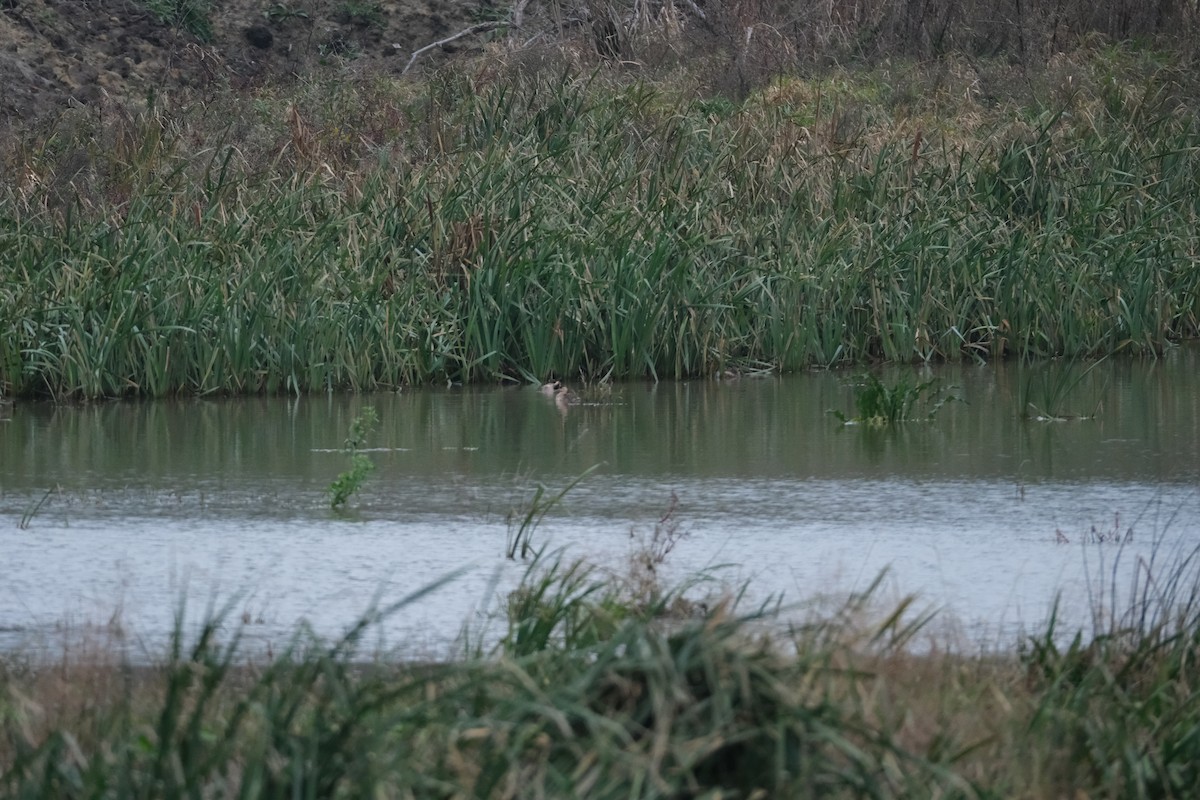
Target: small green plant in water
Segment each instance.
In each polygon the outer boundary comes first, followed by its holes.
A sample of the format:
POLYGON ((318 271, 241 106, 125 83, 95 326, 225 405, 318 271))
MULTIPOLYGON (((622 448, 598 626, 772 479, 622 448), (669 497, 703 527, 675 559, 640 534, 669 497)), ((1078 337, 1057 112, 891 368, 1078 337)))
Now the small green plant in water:
POLYGON ((1081 370, 1075 362, 1067 362, 1062 365, 1053 364, 1031 371, 1023 382, 1022 393, 1022 419, 1044 422, 1057 422, 1094 419, 1100 412, 1103 401, 1098 401, 1090 413, 1077 413, 1067 410, 1067 400, 1091 373, 1108 358, 1102 358, 1081 370))
POLYGON ((923 396, 931 399, 933 403, 925 418, 931 418, 946 402, 957 398, 951 395, 943 395, 943 390, 935 388, 936 379, 913 383, 907 378, 902 378, 894 385, 886 385, 875 375, 868 373, 861 376, 860 381, 854 388, 856 415, 850 419, 839 410, 830 410, 832 414, 844 424, 861 423, 876 426, 883 426, 914 419, 913 410, 923 396))
POLYGON ((38 502, 23 513, 18 526, 20 530, 28 530, 33 519, 55 490, 54 486, 46 491, 38 502))
POLYGON ((514 533, 512 514, 509 520, 509 534, 506 546, 506 557, 510 560, 515 560, 519 553, 522 560, 535 551, 532 545, 532 535, 547 513, 556 505, 576 486, 601 465, 596 463, 570 482, 554 496, 546 498, 546 486, 539 484, 531 501, 514 533))
POLYGON ((345 504, 349 498, 357 492, 366 478, 374 469, 374 463, 359 450, 364 448, 368 434, 373 430, 378 421, 377 413, 373 407, 364 407, 351 424, 349 434, 345 443, 345 451, 350 458, 350 469, 340 474, 329 486, 331 508, 337 509, 345 504))

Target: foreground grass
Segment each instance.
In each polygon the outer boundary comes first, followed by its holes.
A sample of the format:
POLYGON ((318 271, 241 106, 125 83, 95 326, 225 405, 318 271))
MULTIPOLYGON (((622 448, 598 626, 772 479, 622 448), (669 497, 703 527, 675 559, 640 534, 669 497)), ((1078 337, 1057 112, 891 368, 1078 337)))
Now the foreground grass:
POLYGON ((695 376, 742 368, 788 370, 861 361, 1150 354, 1200 332, 1200 94, 1193 71, 1175 55, 1095 45, 1036 69, 955 60, 777 78, 739 100, 698 97, 683 73, 643 82, 610 66, 588 72, 561 58, 533 64, 490 59, 413 80, 323 84, 245 96, 226 94, 183 108, 112 109, 73 116, 7 144, 14 180, 0 189, 0 391, 56 397, 366 390, 429 382, 695 376))
POLYGON ((833 613, 784 632, 764 612, 744 613, 732 600, 706 607, 650 582, 617 582, 579 565, 536 565, 509 601, 507 626, 496 649, 449 662, 416 664, 367 658, 358 648, 369 617, 333 645, 300 634, 289 649, 273 658, 242 656, 236 637, 214 620, 188 646, 177 636, 168 659, 153 669, 75 660, 24 668, 11 658, 0 672, 0 795, 17 798, 170 797, 1030 797, 1189 797, 1200 779, 1200 682, 1194 668, 1200 637, 1194 564, 1142 591, 1130 614, 1096 638, 1067 645, 1053 625, 1011 653, 981 657, 909 647, 922 628, 904 603, 891 614, 868 616, 869 592, 833 613))

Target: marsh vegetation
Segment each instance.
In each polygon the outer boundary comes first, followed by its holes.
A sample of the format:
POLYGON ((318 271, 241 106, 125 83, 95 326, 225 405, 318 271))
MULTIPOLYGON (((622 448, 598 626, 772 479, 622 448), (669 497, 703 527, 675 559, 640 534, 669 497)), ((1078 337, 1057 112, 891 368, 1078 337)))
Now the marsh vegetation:
MULTIPOLYGON (((175 29, 168 63, 193 67, 185 81, 82 96, 61 114, 4 126, 0 194, 0 397, 55 399, 362 392, 420 385, 742 376, 856 364, 1061 360, 1062 369, 1023 382, 1022 414, 1047 421, 1092 416, 1070 404, 1099 356, 1157 356, 1200 333, 1200 95, 1196 2, 705 2, 480 4, 460 58, 415 49, 402 67, 385 61, 392 4, 298 1, 251 9, 258 26, 297 45, 280 71, 245 67, 268 36, 222 43, 211 3, 155 0, 137 30, 175 29), (354 37, 317 41, 317 20, 333 15, 354 37)), ((533 560, 520 586, 505 594, 494 637, 468 629, 455 656, 420 662, 369 647, 369 632, 453 581, 454 575, 371 610, 334 638, 302 626, 281 648, 252 649, 230 606, 192 627, 182 605, 166 653, 135 665, 124 649, 0 654, 0 795, 16 798, 184 797, 1187 798, 1200 781, 1199 590, 1195 550, 1143 558, 1131 522, 1056 536, 1136 558, 1127 592, 1098 580, 1091 628, 1076 630, 1058 616, 995 651, 947 646, 910 598, 888 605, 872 587, 800 621, 734 591, 698 596, 696 583, 665 583, 659 568, 680 535, 669 510, 625 573, 547 557, 534 530, 562 498, 538 489, 495 555, 533 560)), ((0 428, 27 461, 0 498, 19 500, 20 536, 52 527, 58 477, 42 470, 43 431, 23 418, 0 428)), ((482 436, 498 453, 532 429, 578 460, 613 417, 584 408, 512 429, 513 404, 498 403, 482 436)), ((859 418, 905 420, 929 385, 873 381, 855 400, 859 418)), ((373 462, 361 451, 372 420, 358 415, 345 448, 351 464, 324 495, 337 507, 361 489, 373 462)), ((868 461, 911 461, 924 426, 891 426, 856 438, 868 461)), ((174 469, 170 448, 141 447, 137 430, 80 438, 106 459, 127 445, 154 473, 174 469)), ((783 458, 744 413, 729 426, 720 457, 783 458)), ((1053 461, 1052 427, 1020 423, 1015 463, 1053 461)), ((225 448, 215 436, 201 446, 235 477, 260 429, 225 448)), ((65 23, 48 3, 37 21, 11 3, 0 22, 36 33, 65 23)), ((1162 468, 1160 453, 1190 453, 1175 442, 1132 454, 1147 475, 1162 468)), ((1074 424, 1059 428, 1107 453, 1116 440, 1074 424)), ((407 501, 441 504, 445 486, 415 482, 407 501)), ((29 83, 23 61, 0 60, 16 93, 29 83)), ((830 462, 828 453, 798 449, 786 465, 830 462)), ((422 469, 470 449, 438 443, 422 469)), ((820 411, 800 421, 777 413, 769 424, 811 428, 820 411)), ((689 442, 697 426, 680 415, 675 442, 689 442)), ((857 473, 832 487, 842 508, 846 500, 857 473)), ((203 413, 176 434, 204 437, 203 413)), ((677 449, 651 456, 678 470, 677 449)), ((276 489, 252 492, 255 514, 276 489)), ((248 519, 240 505, 214 520, 248 519)))
POLYGON ((789 59, 740 66, 745 80, 732 87, 715 80, 712 61, 663 58, 627 64, 601 58, 567 33, 557 46, 506 51, 503 38, 479 55, 406 77, 318 73, 306 82, 248 92, 214 89, 186 105, 99 106, 8 137, 0 222, 6 280, 0 283, 0 382, 9 394, 69 398, 369 390, 430 383, 686 377, 864 363, 1153 354, 1198 333, 1200 170, 1194 54, 1167 38, 1136 44, 1075 32, 1069 46, 1023 56, 951 50, 932 60, 864 58, 841 67, 789 59))
POLYGON ((789 626, 780 625, 771 607, 745 608, 733 597, 708 597, 705 604, 642 573, 632 581, 579 564, 539 558, 507 603, 498 645, 486 652, 469 646, 457 659, 433 663, 397 661, 363 646, 370 626, 438 585, 366 614, 343 636, 329 643, 300 630, 283 653, 243 654, 238 626, 219 612, 197 630, 179 628, 163 661, 135 668, 101 651, 64 654, 58 662, 30 663, 10 652, 0 664, 0 793, 13 798, 178 797, 543 797, 1060 797, 1069 792, 1108 797, 1185 798, 1196 785, 1200 745, 1195 733, 1200 691, 1192 665, 1199 645, 1194 554, 1160 574, 1145 574, 1127 609, 1111 609, 1104 633, 1091 641, 1063 638, 1053 623, 1007 652, 969 654, 921 644, 925 619, 906 602, 882 608, 871 587, 834 610, 789 626))

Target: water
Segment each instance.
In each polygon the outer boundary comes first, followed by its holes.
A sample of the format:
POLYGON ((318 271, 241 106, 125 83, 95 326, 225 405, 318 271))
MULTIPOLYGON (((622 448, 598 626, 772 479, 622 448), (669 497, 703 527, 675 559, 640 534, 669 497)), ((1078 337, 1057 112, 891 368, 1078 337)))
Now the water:
MULTIPOLYGON (((1070 623, 1087 625, 1099 583, 1126 587, 1139 557, 1165 565, 1200 542, 1200 349, 1183 348, 1156 362, 1108 361, 1087 372, 1071 365, 948 367, 930 373, 965 401, 947 403, 933 419, 885 429, 839 425, 828 410, 853 411, 851 372, 730 381, 622 385, 581 395, 582 404, 564 409, 531 388, 416 390, 375 396, 103 403, 81 406, 20 405, 0 430, 0 647, 61 647, 68 633, 108 636, 141 653, 162 648, 186 597, 189 621, 221 608, 256 644, 278 646, 303 620, 322 636, 336 635, 374 603, 388 604, 455 571, 455 580, 397 613, 377 630, 372 644, 420 655, 446 655, 464 624, 478 630, 500 594, 519 580, 525 565, 504 559, 506 544, 539 482, 552 492, 599 464, 536 529, 534 540, 618 571, 668 509, 686 535, 666 561, 669 578, 709 572, 718 585, 745 586, 752 601, 775 596, 794 604, 861 591, 886 570, 881 603, 915 593, 919 607, 939 610, 932 632, 954 631, 969 642, 1012 644, 1021 632, 1041 628, 1056 594, 1070 623), (329 511, 326 486, 348 463, 340 449, 352 418, 370 404, 382 420, 370 443, 376 468, 346 514, 329 511), (1095 417, 1046 422, 1021 418, 1021 407, 1030 399, 1036 414, 1095 417)), ((883 374, 888 381, 915 371, 899 367, 883 374)))

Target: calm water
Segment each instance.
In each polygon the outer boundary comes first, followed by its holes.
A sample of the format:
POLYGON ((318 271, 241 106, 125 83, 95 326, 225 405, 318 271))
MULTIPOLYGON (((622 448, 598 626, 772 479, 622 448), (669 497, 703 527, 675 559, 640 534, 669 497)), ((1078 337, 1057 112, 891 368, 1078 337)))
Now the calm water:
MULTIPOLYGON (((459 568, 465 571, 446 587, 402 611, 379 630, 380 644, 419 654, 444 653, 464 623, 478 624, 499 593, 519 579, 523 566, 503 558, 511 515, 525 508, 539 482, 554 490, 594 465, 601 465, 543 522, 534 539, 617 569, 677 497, 675 517, 687 534, 667 563, 677 578, 705 570, 730 585, 747 584, 752 599, 776 596, 796 603, 864 588, 887 568, 884 601, 912 593, 971 641, 1012 643, 1021 630, 1040 627, 1055 595, 1062 593, 1064 614, 1082 626, 1088 619, 1089 587, 1101 573, 1123 588, 1138 557, 1167 560, 1200 544, 1200 350, 1189 347, 1157 362, 1108 361, 1084 375, 1079 367, 951 367, 931 373, 966 402, 947 404, 933 420, 882 429, 839 425, 827 410, 852 411, 852 373, 822 373, 739 381, 618 385, 564 411, 531 388, 422 390, 364 397, 104 403, 79 407, 20 405, 0 430, 0 646, 55 646, 65 631, 121 632, 132 648, 160 648, 185 595, 193 618, 227 602, 254 642, 280 642, 304 619, 322 634, 336 635, 374 601, 391 602, 459 568), (326 486, 348 463, 340 448, 353 416, 365 405, 375 406, 382 422, 370 442, 376 469, 346 514, 328 510, 326 486), (1096 414, 1094 419, 1050 422, 1021 419, 1025 398, 1059 414, 1096 414), (1090 541, 1117 531, 1125 546, 1090 541)), ((915 371, 897 368, 884 374, 888 381, 915 371)))

